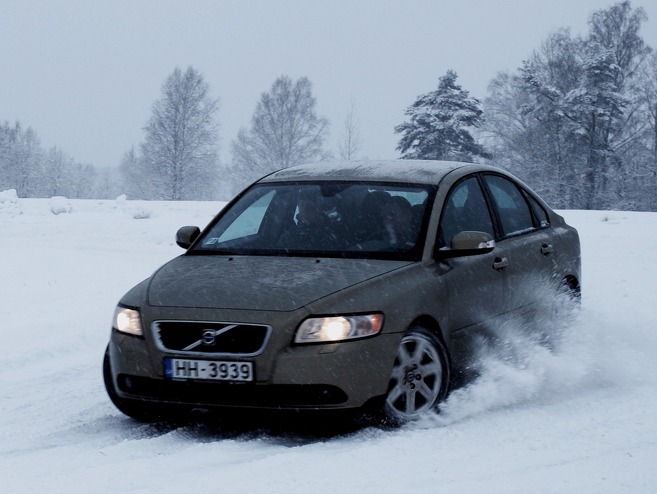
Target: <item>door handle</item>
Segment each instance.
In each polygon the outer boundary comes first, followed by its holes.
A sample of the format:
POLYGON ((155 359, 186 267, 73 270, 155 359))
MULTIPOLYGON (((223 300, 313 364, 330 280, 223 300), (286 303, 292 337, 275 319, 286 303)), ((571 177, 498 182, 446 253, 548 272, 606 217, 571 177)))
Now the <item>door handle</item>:
POLYGON ((545 243, 541 245, 541 253, 545 255, 547 255, 553 252, 554 250, 553 246, 551 244, 545 243))
POLYGON ((504 268, 508 266, 508 262, 507 258, 502 258, 496 257, 493 264, 494 269, 499 270, 504 268))

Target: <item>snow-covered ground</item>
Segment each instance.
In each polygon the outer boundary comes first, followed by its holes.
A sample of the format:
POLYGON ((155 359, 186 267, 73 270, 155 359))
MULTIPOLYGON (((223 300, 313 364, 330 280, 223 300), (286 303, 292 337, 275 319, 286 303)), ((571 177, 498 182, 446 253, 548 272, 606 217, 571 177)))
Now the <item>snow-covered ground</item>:
POLYGON ((657 493, 657 291, 657 214, 645 213, 565 211, 564 215, 581 233, 583 252, 583 309, 550 352, 509 327, 507 345, 482 357, 483 374, 475 383, 451 396, 443 413, 393 431, 371 427, 330 436, 257 428, 235 432, 206 424, 171 427, 139 424, 119 414, 106 397, 101 378, 101 362, 114 306, 123 293, 165 261, 182 252, 172 240, 179 225, 206 225, 221 203, 142 203, 123 200, 107 201, 21 200, 5 194, 0 202, 0 493, 213 493, 420 493, 657 493))

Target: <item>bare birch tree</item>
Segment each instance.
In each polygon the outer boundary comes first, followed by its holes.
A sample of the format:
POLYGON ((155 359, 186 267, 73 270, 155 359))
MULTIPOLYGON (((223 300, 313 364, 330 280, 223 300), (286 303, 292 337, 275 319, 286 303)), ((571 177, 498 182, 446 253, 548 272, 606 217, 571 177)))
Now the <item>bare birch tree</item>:
POLYGON ((142 156, 139 162, 144 175, 142 179, 147 181, 152 190, 143 190, 146 196, 153 194, 153 198, 169 200, 198 199, 210 198, 214 195, 218 181, 218 124, 214 121, 218 108, 218 101, 210 96, 209 88, 201 74, 191 66, 184 72, 177 67, 167 79, 162 88, 162 97, 153 104, 152 115, 144 128, 147 137, 142 145, 142 156))
POLYGON ((312 94, 312 84, 305 76, 294 82, 287 76, 281 76, 273 84, 270 91, 262 94, 251 120, 250 130, 241 129, 232 144, 232 150, 236 179, 243 184, 269 172, 301 163, 321 158, 323 154, 322 147, 328 131, 329 124, 327 119, 316 115, 316 100, 312 94))
POLYGON ((361 147, 361 140, 359 120, 355 110, 355 105, 352 99, 349 111, 344 121, 344 124, 342 137, 338 147, 340 157, 345 160, 350 161, 356 159, 361 147))

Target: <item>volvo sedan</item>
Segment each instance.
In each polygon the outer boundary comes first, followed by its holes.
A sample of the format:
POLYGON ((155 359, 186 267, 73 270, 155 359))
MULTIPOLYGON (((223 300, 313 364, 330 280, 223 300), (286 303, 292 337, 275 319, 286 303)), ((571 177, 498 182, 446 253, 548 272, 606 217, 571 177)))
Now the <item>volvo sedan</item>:
POLYGON ((118 304, 104 361, 104 380, 109 397, 120 411, 141 421, 161 420, 192 408, 222 411, 254 409, 289 410, 377 410, 399 423, 437 409, 472 359, 471 342, 521 314, 530 330, 537 309, 547 307, 564 288, 576 300, 580 290, 580 246, 577 232, 521 181, 498 168, 453 162, 399 160, 302 165, 280 170, 257 181, 221 210, 207 227, 184 226, 177 232, 176 241, 186 251, 157 270, 152 276, 128 291, 118 304))

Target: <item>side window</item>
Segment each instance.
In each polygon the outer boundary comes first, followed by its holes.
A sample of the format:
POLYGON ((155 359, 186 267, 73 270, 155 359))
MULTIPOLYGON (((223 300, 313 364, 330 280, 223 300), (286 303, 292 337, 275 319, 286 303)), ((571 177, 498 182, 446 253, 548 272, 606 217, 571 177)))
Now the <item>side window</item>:
POLYGON ((522 194, 515 184, 503 177, 495 175, 485 175, 484 177, 499 215, 503 232, 505 236, 530 230, 534 228, 534 224, 529 206, 522 194))
POLYGON ((451 246, 451 241, 454 235, 463 231, 478 231, 488 233, 494 237, 493 223, 482 191, 476 177, 471 177, 457 184, 450 192, 444 207, 439 232, 439 243, 440 247, 451 246))
POLYGON ((546 212, 543 207, 539 204, 540 203, 529 194, 525 194, 529 199, 530 204, 538 220, 539 225, 541 228, 545 227, 549 225, 549 218, 546 212))

